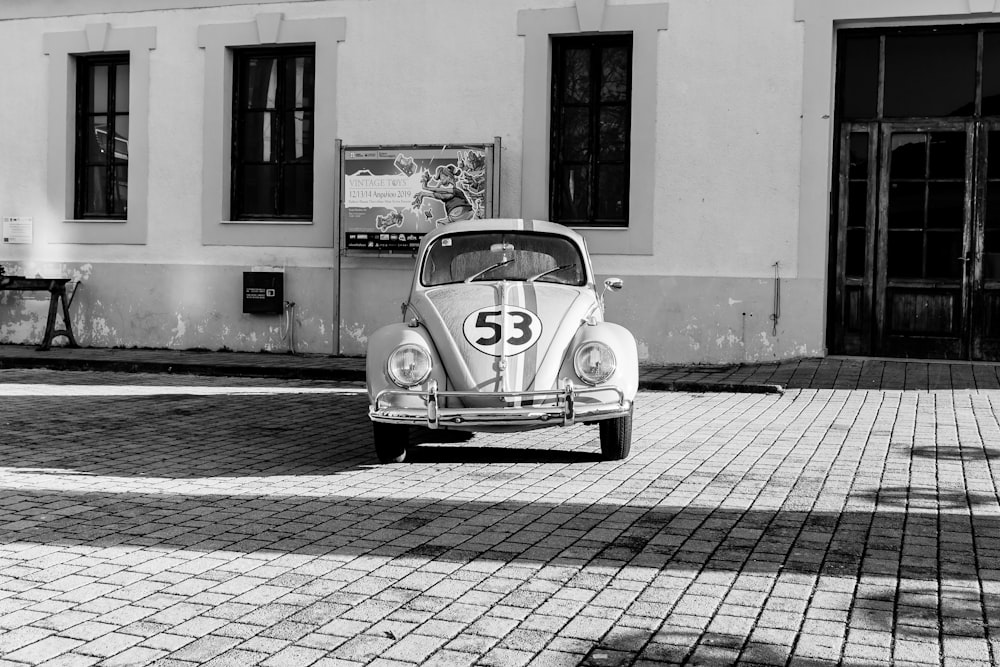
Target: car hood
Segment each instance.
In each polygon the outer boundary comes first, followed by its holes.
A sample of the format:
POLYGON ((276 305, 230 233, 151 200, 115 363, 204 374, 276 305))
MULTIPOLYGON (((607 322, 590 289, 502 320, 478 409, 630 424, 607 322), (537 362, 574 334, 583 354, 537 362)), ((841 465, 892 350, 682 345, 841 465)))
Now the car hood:
POLYGON ((546 283, 502 282, 483 282, 441 286, 426 290, 420 303, 414 304, 434 342, 448 376, 451 389, 459 391, 530 391, 556 388, 560 369, 568 347, 583 321, 592 315, 600 316, 593 289, 546 283), (501 359, 506 360, 506 367, 502 368, 501 359))

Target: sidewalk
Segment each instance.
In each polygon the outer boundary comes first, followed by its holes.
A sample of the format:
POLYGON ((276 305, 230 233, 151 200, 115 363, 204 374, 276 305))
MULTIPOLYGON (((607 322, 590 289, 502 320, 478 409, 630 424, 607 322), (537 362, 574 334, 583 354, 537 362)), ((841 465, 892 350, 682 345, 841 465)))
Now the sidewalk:
MULTIPOLYGON (((1000 365, 988 363, 842 357, 796 359, 769 363, 724 365, 662 365, 640 364, 640 387, 647 390, 674 391, 713 391, 773 393, 788 389, 942 390, 975 390, 1000 389, 1000 365)), ((0 345, 0 368, 46 368, 50 369, 272 377, 341 381, 364 381, 364 358, 310 354, 258 353, 186 350, 55 347, 47 351, 38 351, 34 346, 0 345)))

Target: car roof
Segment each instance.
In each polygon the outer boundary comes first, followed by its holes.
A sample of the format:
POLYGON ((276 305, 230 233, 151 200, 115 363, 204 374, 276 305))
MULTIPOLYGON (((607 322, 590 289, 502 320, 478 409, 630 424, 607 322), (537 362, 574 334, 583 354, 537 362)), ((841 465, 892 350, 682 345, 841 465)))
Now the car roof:
POLYGON ((421 250, 431 243, 440 236, 466 232, 501 231, 520 231, 558 235, 570 238, 580 247, 585 248, 585 242, 582 236, 572 229, 561 224, 540 220, 528 220, 513 218, 488 218, 457 222, 443 225, 426 234, 421 243, 421 250))

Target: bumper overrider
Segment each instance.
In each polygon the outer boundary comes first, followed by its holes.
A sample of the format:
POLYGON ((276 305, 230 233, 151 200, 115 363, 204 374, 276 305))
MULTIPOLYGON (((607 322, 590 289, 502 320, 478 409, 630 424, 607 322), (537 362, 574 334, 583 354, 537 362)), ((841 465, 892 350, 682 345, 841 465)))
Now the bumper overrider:
POLYGON ((615 386, 577 387, 567 380, 561 389, 514 392, 478 392, 438 391, 436 380, 430 382, 427 390, 384 390, 377 393, 369 410, 369 418, 377 422, 427 427, 433 429, 452 426, 456 427, 572 425, 577 422, 614 418, 628 415, 632 407, 623 390, 615 386), (443 407, 444 403, 463 402, 471 398, 477 403, 496 401, 498 407, 443 407), (422 398, 425 405, 421 407, 401 407, 393 404, 397 397, 422 398), (611 393, 618 399, 610 402, 603 399, 611 393))

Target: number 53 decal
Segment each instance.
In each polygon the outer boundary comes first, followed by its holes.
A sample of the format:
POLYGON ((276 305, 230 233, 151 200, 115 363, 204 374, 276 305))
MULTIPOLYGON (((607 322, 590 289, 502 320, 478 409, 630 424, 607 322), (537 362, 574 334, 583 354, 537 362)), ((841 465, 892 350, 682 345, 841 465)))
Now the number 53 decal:
POLYGON ((506 342, 505 350, 508 355, 516 355, 522 353, 537 342, 542 330, 542 325, 538 316, 530 311, 514 306, 507 306, 505 319, 500 307, 494 306, 475 311, 466 318, 463 325, 464 334, 469 343, 482 352, 494 356, 501 356, 506 342))

